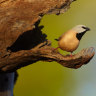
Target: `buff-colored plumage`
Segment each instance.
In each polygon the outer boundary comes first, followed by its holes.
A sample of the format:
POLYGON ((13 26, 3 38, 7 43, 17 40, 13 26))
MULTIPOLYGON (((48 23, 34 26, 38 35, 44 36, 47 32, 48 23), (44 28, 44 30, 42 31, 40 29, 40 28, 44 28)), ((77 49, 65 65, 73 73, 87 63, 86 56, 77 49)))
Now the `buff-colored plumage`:
POLYGON ((83 25, 77 25, 77 26, 68 31, 63 34, 62 35, 58 40, 58 43, 59 47, 57 47, 65 51, 69 52, 73 53, 72 52, 78 48, 80 41, 85 32, 89 30, 89 28, 83 25))
POLYGON ((74 32, 70 30, 71 31, 69 31, 62 35, 62 36, 58 43, 59 47, 63 50, 70 52, 72 52, 77 49, 78 45, 79 45, 79 41, 76 37, 76 32, 74 30, 74 32))

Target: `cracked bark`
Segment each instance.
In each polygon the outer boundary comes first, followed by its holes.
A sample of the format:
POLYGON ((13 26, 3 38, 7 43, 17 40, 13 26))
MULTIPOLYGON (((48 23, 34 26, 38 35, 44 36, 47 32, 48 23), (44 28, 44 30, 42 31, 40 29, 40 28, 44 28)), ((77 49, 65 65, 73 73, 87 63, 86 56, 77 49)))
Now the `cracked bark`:
MULTIPOLYGON (((4 76, 4 79, 8 73, 9 78, 13 83, 14 77, 12 74, 14 74, 14 70, 15 71, 20 68, 36 62, 40 60, 50 62, 55 61, 66 67, 75 69, 80 67, 85 64, 86 64, 91 60, 95 53, 94 50, 94 48, 90 47, 91 48, 84 49, 78 53, 71 57, 69 56, 64 56, 57 51, 52 51, 55 49, 51 47, 51 43, 50 41, 46 39, 46 34, 43 34, 41 30, 44 26, 38 26, 39 22, 43 15, 47 14, 51 14, 53 13, 59 15, 60 13, 64 13, 69 7, 72 2, 76 0, 0 0, 0 72, 3 73, 3 76, 0 82, 2 82, 4 76), (9 75, 8 72, 11 72, 9 75)), ((9 95, 9 93, 6 95, 0 95, 1 96, 12 96, 12 94, 9 95)), ((5 88, 4 92, 8 93, 7 92, 8 88, 5 88)), ((4 88, 2 86, 2 83, 0 83, 0 88, 4 88)), ((10 89, 9 89, 12 93, 12 88, 10 89)), ((9 83, 9 87, 10 85, 12 83, 9 83)))

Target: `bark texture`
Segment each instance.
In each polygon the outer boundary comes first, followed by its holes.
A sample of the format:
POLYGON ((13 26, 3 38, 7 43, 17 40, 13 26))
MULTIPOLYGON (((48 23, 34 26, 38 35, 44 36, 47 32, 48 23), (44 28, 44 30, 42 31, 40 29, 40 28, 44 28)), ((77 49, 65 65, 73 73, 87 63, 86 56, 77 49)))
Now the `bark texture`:
POLYGON ((54 13, 58 15, 61 13, 63 13, 68 9, 70 5, 74 0, 0 0, 0 72, 9 72, 14 71, 20 68, 36 62, 40 60, 43 61, 52 62, 50 61, 55 61, 61 64, 66 67, 73 68, 78 68, 84 64, 88 63, 94 55, 95 54, 94 49, 95 48, 88 48, 83 50, 79 53, 71 57, 69 56, 65 56, 61 55, 58 51, 54 51, 54 48, 51 47, 51 42, 46 39, 46 34, 43 34, 41 30, 44 26, 38 26, 39 22, 43 15, 47 14, 54 13))

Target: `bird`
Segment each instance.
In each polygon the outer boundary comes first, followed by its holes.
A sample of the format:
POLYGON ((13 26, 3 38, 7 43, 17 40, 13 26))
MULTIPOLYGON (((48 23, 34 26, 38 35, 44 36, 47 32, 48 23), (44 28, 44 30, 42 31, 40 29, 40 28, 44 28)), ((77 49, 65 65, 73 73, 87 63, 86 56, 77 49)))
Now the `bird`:
POLYGON ((54 49, 57 50, 59 48, 63 50, 71 53, 70 56, 72 56, 73 51, 75 51, 78 47, 80 43, 80 41, 84 34, 88 31, 90 31, 90 28, 89 28, 84 25, 78 25, 74 27, 68 31, 63 33, 58 39, 54 39, 57 41, 58 41, 58 47, 54 49))

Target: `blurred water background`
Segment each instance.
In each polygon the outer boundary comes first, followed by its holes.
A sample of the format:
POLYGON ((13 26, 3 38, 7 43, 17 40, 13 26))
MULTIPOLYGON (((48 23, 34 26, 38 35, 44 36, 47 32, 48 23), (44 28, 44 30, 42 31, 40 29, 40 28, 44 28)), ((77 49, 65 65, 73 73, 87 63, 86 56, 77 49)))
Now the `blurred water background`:
MULTIPOLYGON (((28 66, 18 70, 19 76, 19 77, 15 86, 14 91, 15 96, 96 96, 96 56, 94 56, 90 63, 78 69, 72 69, 66 68, 55 62, 49 62, 51 63, 45 62, 38 62, 34 64, 28 66)), ((95 47, 96 49, 96 0, 77 0, 77 1, 71 4, 71 8, 65 13, 58 16, 56 15, 48 15, 44 16, 40 24, 40 25, 44 25, 44 28, 42 29, 43 33, 46 33, 48 37, 47 38, 52 41, 52 45, 53 47, 57 47, 57 43, 54 39, 59 37, 62 33, 70 29, 76 25, 81 24, 88 26, 91 30, 92 31, 89 31, 84 35, 82 39, 79 48, 74 52, 76 53, 80 51, 81 49, 89 47, 95 47)), ((63 51, 59 50, 62 54, 67 54, 63 51)))

